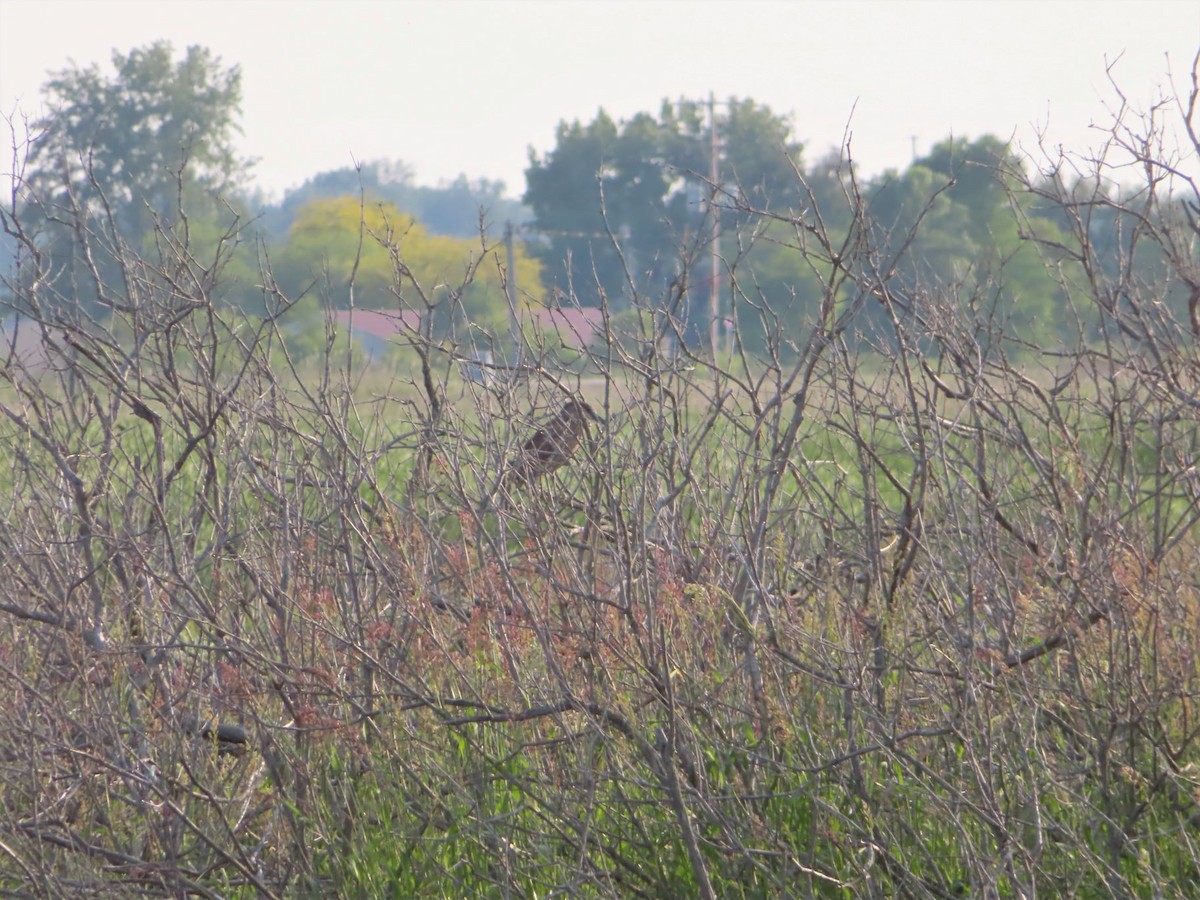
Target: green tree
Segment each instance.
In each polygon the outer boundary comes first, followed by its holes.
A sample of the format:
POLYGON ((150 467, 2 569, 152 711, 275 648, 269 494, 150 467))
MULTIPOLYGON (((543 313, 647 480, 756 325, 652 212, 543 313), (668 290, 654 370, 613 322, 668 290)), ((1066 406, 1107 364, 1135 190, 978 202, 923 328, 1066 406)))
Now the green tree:
POLYGON ((735 301, 733 305, 740 339, 747 350, 755 354, 766 353, 790 356, 817 322, 824 292, 821 278, 829 275, 826 267, 804 253, 795 230, 787 223, 776 221, 763 223, 756 230, 757 239, 745 250, 733 272, 735 301))
MULTIPOLYGON (((705 103, 664 101, 658 117, 643 112, 619 124, 602 110, 590 124, 560 122, 554 148, 542 156, 531 149, 525 200, 544 239, 535 249, 550 279, 564 287, 568 284, 586 302, 596 302, 602 293, 618 307, 632 277, 635 289, 658 293, 674 275, 680 251, 704 243, 707 226, 702 203, 714 187, 710 182, 711 131, 705 103), (614 237, 621 247, 621 254, 613 246, 614 237)), ((719 104, 717 119, 719 146, 717 185, 723 205, 751 204, 757 207, 790 208, 800 197, 794 167, 799 164, 801 145, 790 140, 790 123, 753 101, 733 99, 719 104)))
POLYGON ((869 212, 878 229, 880 242, 896 260, 898 274, 907 287, 935 279, 942 282, 951 282, 962 275, 979 253, 971 217, 979 215, 991 216, 997 205, 993 203, 983 210, 974 210, 965 204, 957 202, 945 176, 917 160, 902 174, 886 171, 872 188, 869 197, 869 212))
POLYGON ((724 105, 725 115, 718 118, 718 130, 722 147, 721 178, 727 184, 733 185, 745 201, 757 209, 792 209, 802 198, 797 175, 803 146, 790 138, 791 124, 788 119, 775 114, 766 106, 749 99, 742 100, 732 99, 724 105))
POLYGON ((908 254, 911 274, 934 274, 950 280, 963 265, 977 258, 980 248, 992 242, 990 232, 997 209, 1008 204, 1002 173, 1019 169, 1019 164, 1003 141, 989 134, 974 141, 965 138, 949 139, 934 146, 928 155, 917 160, 901 175, 891 170, 876 180, 868 192, 869 212, 876 223, 889 238, 888 245, 895 253, 908 241, 908 234, 919 219, 924 219, 918 241, 908 254))
POLYGON ((526 171, 527 187, 525 200, 534 211, 536 228, 545 236, 545 245, 536 251, 545 264, 551 281, 570 287, 589 297, 594 297, 588 273, 593 269, 597 272, 603 290, 618 297, 623 281, 619 259, 606 235, 605 214, 628 216, 627 211, 612 209, 611 188, 616 179, 628 180, 612 163, 620 133, 618 126, 602 109, 594 121, 587 124, 559 122, 555 149, 542 158, 530 150, 530 164, 526 171))
POLYGON ((125 53, 113 52, 114 77, 105 77, 97 66, 68 68, 57 73, 43 86, 46 104, 52 111, 36 125, 37 136, 30 159, 31 186, 43 200, 60 198, 69 189, 77 198, 90 197, 94 186, 114 205, 128 235, 140 236, 148 230, 148 217, 156 212, 169 220, 178 215, 179 183, 213 193, 229 193, 248 166, 232 150, 241 100, 241 75, 239 67, 224 68, 206 47, 193 46, 176 62, 170 43, 160 42, 125 53))
MULTIPOLYGON (((223 233, 233 213, 220 201, 232 194, 249 165, 233 151, 241 98, 241 73, 237 66, 226 68, 204 47, 190 46, 181 60, 175 59, 170 43, 159 42, 112 57, 114 74, 106 74, 97 66, 72 66, 53 74, 42 88, 49 113, 35 123, 24 188, 25 222, 37 222, 43 246, 60 264, 59 289, 66 300, 94 301, 95 297, 79 296, 81 261, 70 251, 70 231, 81 228, 103 238, 93 243, 94 258, 105 276, 112 276, 124 245, 142 252, 156 226, 171 228, 179 223, 182 208, 192 217, 213 220, 212 234, 223 233)), ((105 277, 111 288, 121 279, 105 277)))
POLYGON ((898 287, 917 296, 931 287, 958 291, 962 303, 972 305, 978 318, 997 321, 1009 335, 1037 344, 1053 345, 1071 325, 1062 286, 1051 270, 1060 261, 1047 259, 1047 246, 1067 241, 1056 223, 1040 216, 1035 203, 1017 201, 1006 181, 1020 171, 1020 164, 1003 141, 989 134, 976 140, 956 139, 943 141, 902 173, 886 172, 868 188, 868 210, 876 228, 876 239, 885 250, 898 287), (1029 238, 1035 234, 1043 241, 1040 245, 1029 238))
POLYGON ((799 199, 799 205, 808 209, 808 218, 815 221, 819 217, 821 223, 832 238, 840 240, 845 237, 856 213, 855 203, 854 166, 837 150, 831 150, 806 167, 804 174, 804 188, 799 199))
POLYGON ((1072 278, 1078 275, 1076 266, 1053 248, 1067 246, 1071 241, 1057 224, 1037 215, 1036 205, 1026 199, 1020 212, 1006 205, 996 207, 989 228, 990 237, 977 264, 976 282, 997 286, 1008 333, 1044 348, 1051 348, 1078 329, 1056 273, 1072 272, 1072 278))

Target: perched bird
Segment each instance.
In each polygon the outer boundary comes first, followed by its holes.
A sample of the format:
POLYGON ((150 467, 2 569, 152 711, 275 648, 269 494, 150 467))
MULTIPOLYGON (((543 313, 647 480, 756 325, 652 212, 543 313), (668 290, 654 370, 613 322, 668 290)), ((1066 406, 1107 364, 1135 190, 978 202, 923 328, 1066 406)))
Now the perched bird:
POLYGON ((567 463, 578 447, 587 428, 587 420, 600 421, 588 403, 578 400, 569 400, 554 418, 548 422, 525 442, 503 479, 509 486, 516 487, 529 483, 556 470, 567 463))

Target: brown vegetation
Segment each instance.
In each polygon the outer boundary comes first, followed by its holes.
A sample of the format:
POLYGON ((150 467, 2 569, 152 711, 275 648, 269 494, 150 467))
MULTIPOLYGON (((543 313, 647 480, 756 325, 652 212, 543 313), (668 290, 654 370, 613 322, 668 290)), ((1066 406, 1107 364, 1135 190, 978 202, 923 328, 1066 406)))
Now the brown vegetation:
MULTIPOLYGON (((530 358, 478 382, 459 376, 460 348, 411 330, 405 350, 413 368, 365 375, 331 329, 321 367, 298 369, 286 354, 287 299, 263 270, 266 318, 246 321, 213 302, 228 242, 198 259, 183 232, 162 227, 151 250, 123 246, 101 208, 47 211, 75 225, 80 259, 112 318, 90 321, 46 285, 53 265, 23 226, 27 197, 3 212, 24 254, 12 293, 51 365, 34 373, 12 354, 3 359, 0 504, 0 886, 55 897, 145 890, 167 894, 882 896, 1184 895, 1200 876, 1200 730, 1196 729, 1200 622, 1200 357, 1193 324, 1171 304, 1197 282, 1197 184, 1156 143, 1158 123, 1129 117, 1114 125, 1111 144, 1138 156, 1147 180, 1117 196, 1103 189, 1104 157, 1078 178, 1002 172, 1017 213, 1030 196, 1055 210, 1071 240, 1051 246, 1026 233, 1093 329, 1072 347, 1030 348, 989 314, 988 297, 944 283, 900 283, 847 169, 841 175, 851 228, 834 235, 812 210, 785 218, 731 199, 752 243, 757 222, 780 221, 826 293, 807 334, 782 333, 733 256, 725 262, 736 303, 760 310, 767 356, 714 358, 688 348, 680 301, 702 243, 681 249, 680 274, 667 296, 633 296, 641 332, 601 343, 574 373, 530 358), (585 374, 599 419, 560 468, 486 503, 531 429, 585 374), (1117 258, 1097 254, 1092 225, 1103 215, 1123 229, 1117 258), (119 262, 120 283, 105 281, 95 253, 119 262)), ((423 310, 425 291, 394 253, 396 307, 423 310)), ((1183 122, 1198 150, 1195 88, 1183 122)))

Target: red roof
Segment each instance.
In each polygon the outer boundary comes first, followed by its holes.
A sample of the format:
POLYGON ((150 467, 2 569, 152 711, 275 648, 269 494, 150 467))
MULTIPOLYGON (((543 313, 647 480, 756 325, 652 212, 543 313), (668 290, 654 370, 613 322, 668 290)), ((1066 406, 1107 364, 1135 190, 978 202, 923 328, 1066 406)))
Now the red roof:
POLYGON ((30 320, 18 321, 15 316, 0 318, 0 365, 12 360, 18 367, 40 372, 49 367, 49 358, 47 350, 42 341, 42 327, 30 320))
POLYGON ((339 325, 383 339, 389 339, 403 333, 416 331, 420 323, 420 316, 416 311, 388 312, 376 310, 334 310, 334 319, 339 325))
MULTIPOLYGON (((585 347, 592 343, 603 329, 603 312, 597 308, 562 308, 530 307, 522 310, 519 315, 524 325, 533 327, 542 333, 546 340, 570 347, 585 347)), ((390 312, 371 310, 335 310, 333 314, 336 322, 343 327, 352 327, 354 331, 385 340, 416 331, 420 323, 420 315, 414 311, 390 312)))
POLYGON ((578 307, 554 308, 537 307, 525 310, 522 314, 522 318, 527 320, 549 337, 571 347, 587 347, 602 332, 604 319, 602 310, 595 308, 582 308, 578 307))

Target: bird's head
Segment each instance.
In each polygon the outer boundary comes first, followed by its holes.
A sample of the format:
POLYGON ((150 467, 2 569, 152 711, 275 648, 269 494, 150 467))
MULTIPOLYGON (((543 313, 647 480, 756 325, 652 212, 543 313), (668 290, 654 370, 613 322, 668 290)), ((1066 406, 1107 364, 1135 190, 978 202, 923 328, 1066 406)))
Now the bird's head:
POLYGON ((590 419, 592 422, 601 423, 601 419, 589 404, 581 400, 571 399, 565 405, 563 411, 564 415, 577 416, 582 420, 590 419))

